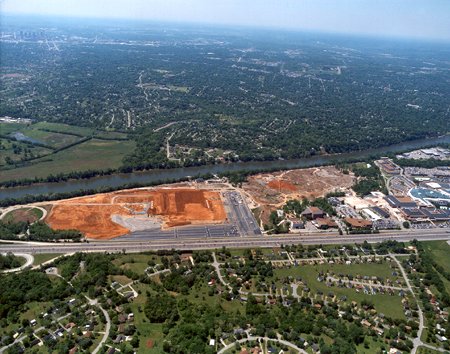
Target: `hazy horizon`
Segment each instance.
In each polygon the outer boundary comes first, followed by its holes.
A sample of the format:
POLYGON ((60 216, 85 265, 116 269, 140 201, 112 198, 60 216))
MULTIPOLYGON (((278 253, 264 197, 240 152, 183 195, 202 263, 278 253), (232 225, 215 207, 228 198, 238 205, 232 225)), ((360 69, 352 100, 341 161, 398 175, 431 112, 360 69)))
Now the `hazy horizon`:
POLYGON ((65 0, 26 0, 19 2, 4 0, 0 3, 1 16, 18 15, 33 15, 55 17, 88 18, 97 18, 113 20, 141 20, 224 26, 240 26, 330 33, 339 34, 427 40, 450 41, 450 22, 445 14, 450 13, 450 1, 438 0, 427 1, 409 0, 381 0, 376 2, 364 2, 357 0, 343 0, 338 2, 329 0, 283 0, 283 7, 272 0, 259 1, 252 0, 242 3, 236 0, 231 0, 215 3, 205 0, 196 0, 185 2, 178 0, 155 0, 151 1, 135 0, 128 1, 126 5, 120 0, 69 1, 65 0))

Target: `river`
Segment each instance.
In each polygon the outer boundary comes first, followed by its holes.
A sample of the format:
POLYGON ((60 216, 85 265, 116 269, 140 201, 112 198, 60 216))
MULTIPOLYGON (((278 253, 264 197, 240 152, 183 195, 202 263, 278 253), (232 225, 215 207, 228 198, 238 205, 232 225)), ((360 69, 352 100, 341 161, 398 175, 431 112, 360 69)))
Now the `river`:
POLYGON ((262 170, 277 169, 281 170, 299 168, 303 168, 335 163, 340 160, 349 158, 362 160, 372 155, 378 155, 390 152, 399 152, 437 145, 440 143, 450 143, 450 135, 436 138, 409 141, 398 144, 385 147, 336 155, 316 156, 305 158, 290 160, 243 162, 215 165, 169 169, 159 169, 148 171, 103 176, 82 180, 73 180, 64 182, 35 184, 34 185, 0 189, 0 199, 13 198, 21 198, 28 194, 35 195, 53 193, 57 193, 72 192, 80 190, 99 189, 106 186, 116 188, 128 184, 138 183, 141 184, 150 184, 160 181, 180 179, 190 176, 196 176, 209 173, 216 174, 245 170, 257 172, 262 170))

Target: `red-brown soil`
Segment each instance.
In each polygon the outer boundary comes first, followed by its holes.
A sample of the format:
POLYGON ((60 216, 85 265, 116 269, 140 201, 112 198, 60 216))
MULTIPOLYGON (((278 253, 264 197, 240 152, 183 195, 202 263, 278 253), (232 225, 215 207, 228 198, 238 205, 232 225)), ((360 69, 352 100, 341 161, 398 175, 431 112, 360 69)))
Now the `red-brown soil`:
POLYGON ((112 221, 112 215, 119 215, 133 217, 133 212, 139 212, 148 206, 152 207, 147 211, 148 215, 162 216, 164 227, 169 227, 192 224, 225 222, 226 215, 219 192, 183 188, 171 189, 142 189, 116 192, 63 200, 55 203, 46 220, 53 229, 77 229, 84 233, 88 238, 101 239, 108 239, 129 233, 128 229, 112 221))

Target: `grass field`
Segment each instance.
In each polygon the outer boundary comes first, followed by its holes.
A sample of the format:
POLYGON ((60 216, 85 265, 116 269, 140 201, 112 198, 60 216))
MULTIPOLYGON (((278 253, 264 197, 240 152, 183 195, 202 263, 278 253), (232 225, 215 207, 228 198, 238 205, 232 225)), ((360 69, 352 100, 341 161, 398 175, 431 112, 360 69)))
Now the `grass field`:
MULTIPOLYGON (((428 242, 424 242, 423 245, 426 251, 431 254, 433 260, 445 269, 445 270, 450 271, 450 245, 445 241, 430 241, 428 242)), ((449 281, 441 275, 440 276, 443 282, 447 291, 450 292, 450 281, 449 281)), ((436 288, 431 290, 437 292, 436 288)))
POLYGON ((423 245, 426 251, 431 253, 435 261, 440 265, 450 271, 450 245, 445 241, 430 241, 428 242, 423 242, 423 245))
POLYGON ((25 129, 21 130, 22 133, 27 136, 41 142, 54 148, 62 148, 83 138, 72 135, 44 131, 36 128, 35 125, 33 125, 25 129))
POLYGON ((78 171, 95 170, 121 167, 124 156, 132 151, 135 144, 131 141, 109 141, 93 139, 83 143, 34 161, 33 164, 15 169, 2 171, 0 175, 0 181, 38 177, 46 177, 50 173, 54 174, 78 171))
POLYGON ((33 265, 39 265, 45 262, 57 257, 61 255, 60 253, 54 253, 50 254, 35 254, 34 256, 34 260, 33 265))
POLYGON ((0 135, 7 135, 13 132, 19 131, 29 126, 29 124, 9 123, 0 123, 0 135))
POLYGON ((119 132, 109 131, 99 131, 94 128, 69 125, 61 123, 40 122, 32 125, 31 127, 36 130, 50 130, 54 132, 82 135, 83 137, 96 136, 103 138, 112 139, 123 139, 127 138, 127 134, 119 132))
POLYGON ((46 129, 58 132, 65 133, 69 133, 76 134, 84 136, 91 136, 93 133, 95 129, 87 127, 82 127, 64 124, 62 123, 40 122, 37 123, 32 125, 36 129, 46 129))

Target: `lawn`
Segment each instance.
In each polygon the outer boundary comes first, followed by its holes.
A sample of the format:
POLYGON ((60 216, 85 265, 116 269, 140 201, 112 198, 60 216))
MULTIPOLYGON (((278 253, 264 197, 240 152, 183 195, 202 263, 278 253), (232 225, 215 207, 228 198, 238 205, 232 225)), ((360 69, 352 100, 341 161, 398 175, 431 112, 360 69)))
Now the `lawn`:
POLYGON ((301 272, 305 272, 304 268, 308 272, 313 272, 316 277, 319 272, 332 272, 336 274, 353 275, 355 278, 357 275, 370 277, 375 276, 387 279, 395 280, 400 277, 391 275, 395 270, 391 268, 388 263, 384 262, 380 264, 376 263, 366 263, 346 265, 342 264, 328 264, 306 265, 301 265, 297 267, 278 269, 276 270, 276 274, 280 277, 291 275, 292 272, 296 273, 296 269, 301 269, 301 272))
POLYGON ((418 354, 434 354, 443 353, 440 351, 434 350, 427 348, 423 347, 419 347, 417 353, 418 354))
POLYGON ((34 256, 34 260, 33 265, 39 265, 45 262, 62 255, 63 254, 57 253, 54 253, 50 254, 35 254, 34 256))
POLYGON ((130 141, 121 141, 92 139, 86 142, 36 160, 30 165, 10 170, 1 171, 0 181, 38 177, 45 177, 50 174, 66 173, 74 171, 99 170, 110 168, 117 168, 121 166, 123 158, 134 149, 134 142, 130 141))
POLYGON ((51 302, 32 302, 25 304, 28 308, 28 310, 24 312, 21 316, 21 319, 26 319, 30 320, 34 319, 38 320, 39 315, 47 309, 51 304, 51 302))
POLYGON ((148 267, 148 261, 152 259, 152 256, 143 254, 131 254, 129 255, 123 255, 116 258, 113 262, 116 265, 124 269, 128 269, 140 275, 144 273, 144 272, 148 267))
POLYGON ((129 278, 123 275, 112 275, 111 277, 110 275, 111 281, 112 282, 117 282, 121 285, 119 286, 123 286, 133 281, 129 278))

